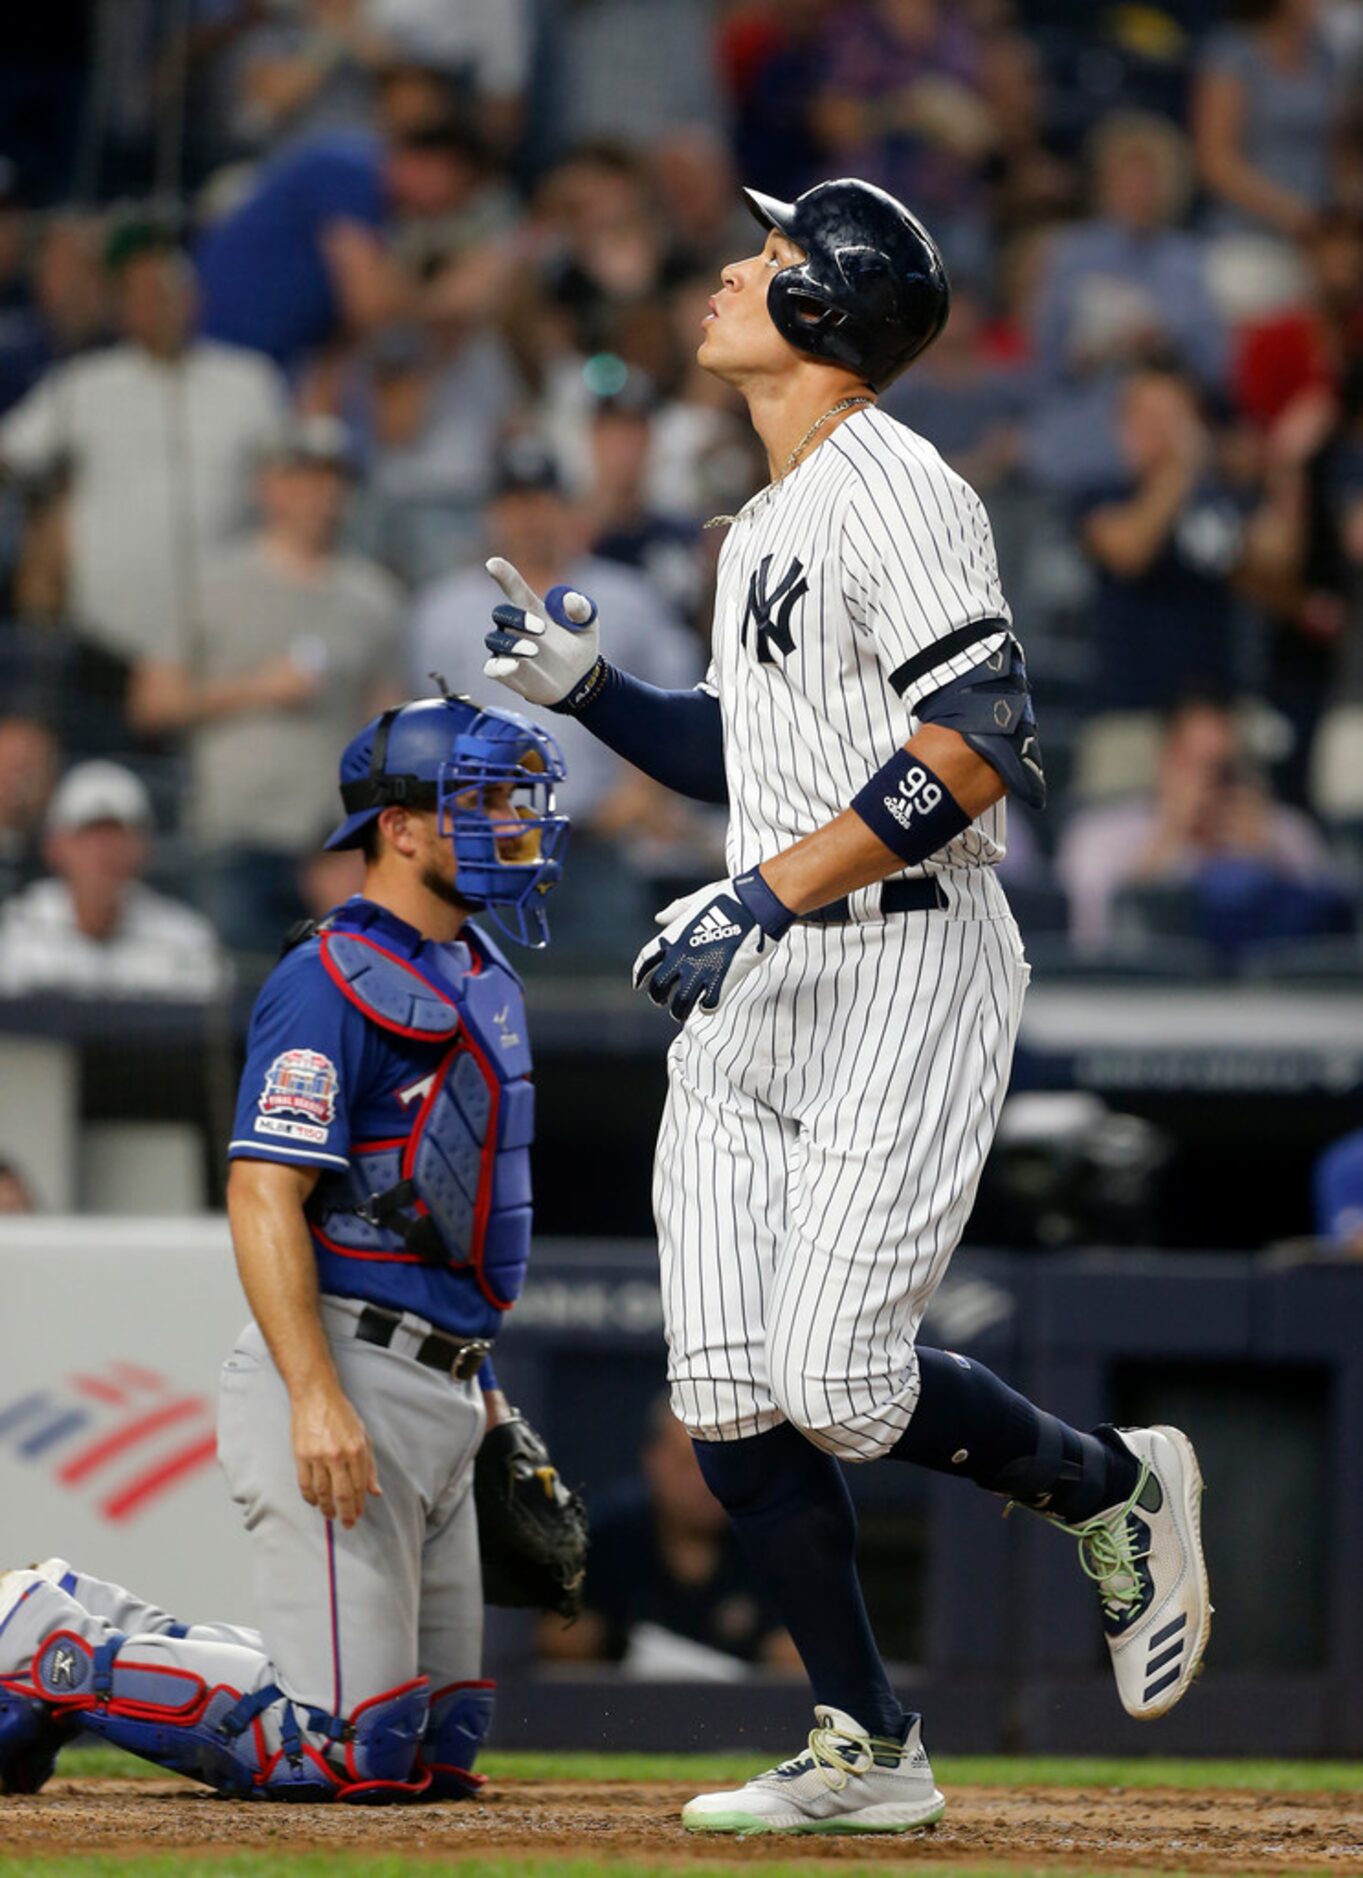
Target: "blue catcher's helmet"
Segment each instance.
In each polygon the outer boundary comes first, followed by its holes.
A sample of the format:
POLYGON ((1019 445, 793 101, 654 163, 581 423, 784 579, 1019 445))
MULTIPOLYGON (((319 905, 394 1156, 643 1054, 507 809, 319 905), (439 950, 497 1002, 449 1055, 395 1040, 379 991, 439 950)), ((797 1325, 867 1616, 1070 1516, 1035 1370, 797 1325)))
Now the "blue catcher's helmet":
POLYGON ((505 935, 532 948, 547 944, 548 928, 542 902, 561 875, 569 818, 555 809, 554 788, 567 774, 556 740, 518 713, 479 706, 463 695, 418 700, 387 711, 369 722, 347 745, 340 764, 340 792, 347 815, 324 844, 329 850, 358 846, 364 829, 391 803, 437 811, 441 833, 453 840, 457 892, 475 910, 485 909, 505 935), (510 787, 515 823, 488 815, 487 790, 510 787))

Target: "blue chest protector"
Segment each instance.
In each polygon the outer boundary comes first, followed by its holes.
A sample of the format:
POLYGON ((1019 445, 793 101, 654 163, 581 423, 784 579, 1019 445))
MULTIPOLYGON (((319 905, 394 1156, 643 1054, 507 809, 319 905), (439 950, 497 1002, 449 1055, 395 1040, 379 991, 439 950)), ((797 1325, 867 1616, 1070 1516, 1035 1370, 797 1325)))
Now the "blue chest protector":
POLYGON ((521 1290, 529 1254, 531 1223, 529 1150, 533 1135, 533 1086, 521 981, 497 948, 481 933, 469 934, 476 967, 456 984, 445 980, 418 958, 401 956, 346 919, 344 909, 319 932, 321 961, 336 987, 370 1022, 395 1036, 449 1046, 437 1060, 407 1139, 352 1144, 349 1168, 321 1178, 306 1209, 314 1232, 332 1255, 469 1270, 485 1299, 498 1310, 508 1309, 521 1290))

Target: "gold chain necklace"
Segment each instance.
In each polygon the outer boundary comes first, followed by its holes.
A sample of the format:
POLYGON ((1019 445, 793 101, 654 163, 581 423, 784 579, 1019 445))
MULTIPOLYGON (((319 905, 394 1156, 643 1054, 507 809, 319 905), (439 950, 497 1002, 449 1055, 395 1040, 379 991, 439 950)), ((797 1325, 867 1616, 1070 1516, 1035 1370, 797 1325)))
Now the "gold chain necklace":
POLYGON ((873 403, 873 398, 863 395, 851 395, 837 402, 811 425, 788 456, 778 481, 789 475, 796 466, 807 446, 820 429, 834 418, 849 410, 873 403))
MULTIPOLYGON (((788 456, 779 476, 768 487, 773 487, 791 473, 811 441, 822 428, 833 419, 852 409, 873 404, 874 398, 856 393, 837 402, 812 423, 788 456)), ((731 524, 738 518, 733 515, 717 515, 703 524, 706 529, 731 524)))

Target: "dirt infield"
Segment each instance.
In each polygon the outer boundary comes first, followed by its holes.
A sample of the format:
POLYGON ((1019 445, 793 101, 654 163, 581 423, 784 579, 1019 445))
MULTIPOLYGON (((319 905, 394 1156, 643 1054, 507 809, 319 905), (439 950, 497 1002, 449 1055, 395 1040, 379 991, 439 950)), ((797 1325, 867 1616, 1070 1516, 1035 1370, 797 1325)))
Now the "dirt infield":
POLYGON ((63 1779, 59 1775, 39 1797, 0 1799, 0 1841, 8 1854, 31 1857, 105 1851, 131 1858, 142 1852, 242 1853, 243 1849, 343 1851, 432 1857, 628 1858, 678 1866, 717 1858, 745 1862, 807 1855, 823 1859, 910 1860, 977 1865, 988 1862, 1089 1871, 1111 1868, 1237 1873, 1321 1871, 1363 1873, 1363 1793, 1266 1793, 1223 1791, 961 1788, 950 1794, 947 1819, 931 1831, 913 1836, 732 1839, 684 1834, 677 1809, 695 1788, 672 1784, 505 1781, 472 1803, 380 1809, 231 1803, 181 1781, 63 1779))

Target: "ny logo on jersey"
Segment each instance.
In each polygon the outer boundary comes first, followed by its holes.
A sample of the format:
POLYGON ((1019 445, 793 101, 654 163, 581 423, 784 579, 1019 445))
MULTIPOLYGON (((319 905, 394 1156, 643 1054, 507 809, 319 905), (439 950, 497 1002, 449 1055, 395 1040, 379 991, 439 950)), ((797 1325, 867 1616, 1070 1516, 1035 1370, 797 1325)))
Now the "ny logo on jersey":
POLYGON ((808 586, 801 561, 796 557, 773 590, 769 585, 772 555, 767 554, 751 576, 741 634, 742 644, 747 647, 749 622, 755 622, 756 655, 760 663, 774 663, 776 650, 787 656, 794 650, 794 638, 790 623, 791 613, 796 603, 808 593, 808 586))

